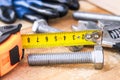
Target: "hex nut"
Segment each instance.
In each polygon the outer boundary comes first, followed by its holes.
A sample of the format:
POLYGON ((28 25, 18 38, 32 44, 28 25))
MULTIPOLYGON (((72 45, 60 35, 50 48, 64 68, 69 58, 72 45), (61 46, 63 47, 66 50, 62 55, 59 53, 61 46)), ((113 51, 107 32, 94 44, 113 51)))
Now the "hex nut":
POLYGON ((94 51, 92 53, 93 57, 91 58, 93 58, 93 62, 95 67, 95 69, 102 69, 104 64, 104 53, 102 47, 98 46, 95 46, 94 51))

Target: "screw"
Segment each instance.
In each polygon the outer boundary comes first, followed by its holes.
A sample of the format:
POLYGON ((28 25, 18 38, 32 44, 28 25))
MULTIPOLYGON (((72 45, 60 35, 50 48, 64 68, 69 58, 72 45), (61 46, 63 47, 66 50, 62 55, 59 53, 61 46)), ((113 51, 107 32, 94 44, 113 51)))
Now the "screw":
POLYGON ((89 20, 95 21, 99 20, 103 20, 116 21, 120 21, 120 16, 111 15, 107 14, 100 14, 96 13, 84 12, 76 11, 78 12, 74 12, 73 15, 74 18, 80 20, 78 19, 89 20))
POLYGON ((29 54, 28 57, 28 64, 32 66, 44 65, 57 64, 68 64, 73 63, 71 64, 75 63, 73 64, 78 63, 94 63, 95 69, 101 69, 103 68, 104 58, 103 54, 103 50, 101 46, 97 45, 98 46, 95 46, 93 51, 91 52, 80 52, 66 53, 47 54, 29 54))
MULTIPOLYGON (((54 28, 48 25, 46 21, 44 19, 40 19, 40 20, 34 22, 32 29, 33 32, 40 33, 41 31, 41 33, 54 32, 63 32, 61 30, 54 28)), ((68 48, 70 49, 69 50, 73 52, 75 52, 79 51, 84 47, 76 46, 75 47, 73 46, 68 48)))

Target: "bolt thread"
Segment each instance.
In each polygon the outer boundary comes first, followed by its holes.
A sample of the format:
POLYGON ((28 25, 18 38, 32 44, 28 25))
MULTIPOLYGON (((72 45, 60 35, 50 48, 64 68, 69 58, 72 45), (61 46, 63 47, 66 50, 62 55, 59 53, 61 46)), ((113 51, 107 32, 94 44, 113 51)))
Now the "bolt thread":
POLYGON ((61 54, 63 53, 59 54, 29 54, 28 57, 28 61, 29 65, 42 65, 57 64, 72 64, 75 63, 73 64, 78 63, 92 63, 93 62, 92 57, 92 56, 91 52, 87 52, 83 53, 85 52, 80 53, 82 52, 78 52, 76 53, 67 53, 61 54))

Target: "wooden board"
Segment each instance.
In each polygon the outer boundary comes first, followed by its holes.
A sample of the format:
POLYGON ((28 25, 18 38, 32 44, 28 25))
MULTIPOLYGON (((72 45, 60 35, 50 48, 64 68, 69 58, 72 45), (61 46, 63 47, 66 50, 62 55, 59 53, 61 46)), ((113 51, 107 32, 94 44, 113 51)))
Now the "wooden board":
POLYGON ((109 11, 114 14, 119 15, 120 15, 120 9, 119 4, 120 6, 120 0, 87 0, 90 2, 104 9, 109 11))
MULTIPOLYGON (((25 56, 23 60, 21 61, 19 65, 6 75, 1 78, 0 79, 1 80, 119 80, 120 78, 120 55, 115 50, 109 49, 104 48, 104 58, 105 56, 104 64, 104 68, 101 70, 95 70, 93 66, 95 65, 83 64, 74 64, 62 65, 44 66, 29 66, 27 62, 27 55, 31 53, 54 53, 71 52, 65 47, 55 47, 57 48, 53 48, 35 49, 27 49, 25 52, 25 56)), ((51 20, 49 22, 50 25, 55 27, 56 28, 66 31, 71 31, 71 25, 76 24, 77 24, 77 21, 72 18, 72 12, 70 11, 68 15, 63 18, 62 18, 51 20)), ((110 13, 97 7, 87 2, 83 1, 80 2, 81 6, 81 11, 96 12, 101 13, 105 13, 109 14, 110 13)), ((23 25, 22 33, 26 33, 31 32, 31 30, 32 24, 28 22, 21 20, 19 20, 15 22, 18 23, 22 23, 23 25)), ((82 50, 83 51, 88 51, 92 50, 92 47, 87 47, 82 50)), ((5 24, 1 22, 0 24, 3 25, 5 24)))

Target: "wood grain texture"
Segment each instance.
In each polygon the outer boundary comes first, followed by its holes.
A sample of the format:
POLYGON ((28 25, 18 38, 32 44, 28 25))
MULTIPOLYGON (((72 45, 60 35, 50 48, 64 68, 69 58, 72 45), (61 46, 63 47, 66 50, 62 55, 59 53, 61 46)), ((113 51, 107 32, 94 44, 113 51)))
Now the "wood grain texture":
MULTIPOLYGON (((104 64, 104 68, 101 70, 95 70, 93 66, 95 65, 91 64, 68 64, 62 65, 44 66, 29 66, 27 62, 27 55, 31 53, 50 53, 54 53, 71 52, 65 47, 56 47, 54 48, 35 49, 29 49, 25 50, 25 56, 24 58, 17 67, 10 72, 6 75, 1 78, 0 79, 1 80, 118 80, 120 79, 119 74, 120 76, 120 56, 116 51, 111 49, 106 49, 105 47, 104 51, 105 55, 103 56, 105 57, 104 64)), ((68 15, 63 18, 54 19, 49 21, 49 24, 54 27, 65 31, 71 31, 71 25, 76 24, 77 24, 77 21, 72 18, 72 11, 70 11, 68 15)), ((87 2, 83 1, 80 2, 81 6, 81 11, 92 12, 105 13, 110 14, 110 13, 95 6, 87 2)), ((28 22, 20 20, 19 20, 15 22, 17 23, 21 23, 23 24, 23 28, 21 32, 23 33, 27 33, 31 32, 31 30, 32 24, 28 22)), ((82 50, 83 51, 88 51, 92 50, 92 47, 87 47, 82 50)), ((0 24, 3 25, 5 24, 1 22, 0 24)))
POLYGON ((120 9, 119 4, 120 6, 120 0, 87 0, 90 2, 104 9, 109 11, 114 14, 119 15, 120 15, 120 9))

